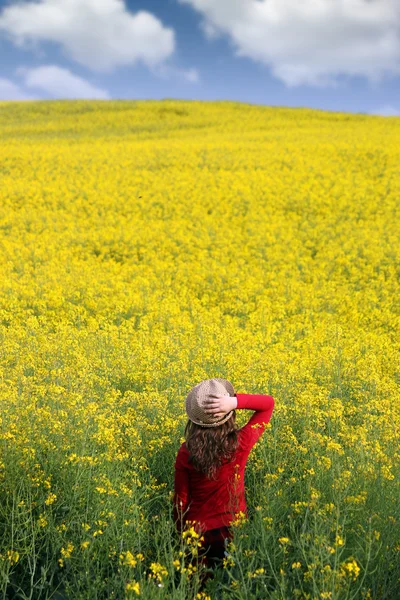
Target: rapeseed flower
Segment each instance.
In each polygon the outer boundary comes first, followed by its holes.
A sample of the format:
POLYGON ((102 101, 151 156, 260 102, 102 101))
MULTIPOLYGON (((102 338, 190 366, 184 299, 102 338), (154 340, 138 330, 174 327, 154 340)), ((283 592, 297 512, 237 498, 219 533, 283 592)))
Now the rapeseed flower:
MULTIPOLYGON (((312 596, 315 589, 335 589, 331 597, 357 593, 360 565, 365 565, 364 595, 372 586, 371 545, 379 545, 383 598, 394 588, 395 559, 399 553, 397 511, 399 492, 398 311, 394 299, 399 298, 398 179, 399 119, 312 110, 166 100, 161 102, 90 102, 0 103, 1 164, 0 209, 0 420, 3 541, 0 556, 11 577, 28 577, 32 544, 41 549, 38 561, 49 569, 53 544, 65 550, 57 558, 70 576, 84 589, 89 557, 100 582, 119 585, 120 555, 140 577, 160 554, 154 547, 172 524, 164 508, 171 503, 173 458, 180 444, 186 419, 182 403, 189 384, 216 375, 230 378, 238 392, 269 392, 276 397, 275 415, 249 457, 246 491, 248 506, 255 506, 255 526, 241 514, 234 515, 233 527, 244 527, 223 566, 254 574, 253 562, 275 543, 285 548, 274 569, 295 580, 304 564, 304 590, 289 581, 294 596, 312 596), (30 533, 23 541, 11 535, 23 525, 30 533), (342 554, 351 558, 340 567, 342 554)), ((189 533, 183 539, 185 551, 197 552, 202 536, 189 533)), ((151 572, 158 586, 166 576, 161 567, 151 572)), ((249 418, 244 411, 236 411, 239 427, 249 418)), ((139 595, 139 582, 131 581, 130 594, 139 595)), ((248 586, 264 584, 250 577, 248 586)))

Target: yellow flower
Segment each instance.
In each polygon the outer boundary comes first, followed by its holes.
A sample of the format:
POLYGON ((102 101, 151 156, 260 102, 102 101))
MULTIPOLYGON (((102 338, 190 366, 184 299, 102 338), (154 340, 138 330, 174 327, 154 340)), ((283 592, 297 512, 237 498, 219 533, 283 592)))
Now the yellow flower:
POLYGON ((46 515, 41 514, 39 517, 38 522, 39 526, 42 527, 46 527, 48 523, 48 521, 45 516, 46 515))
POLYGON ((247 574, 249 578, 255 578, 260 575, 261 575, 265 572, 264 569, 265 568, 259 568, 254 571, 254 573, 253 573, 249 571, 247 574))
POLYGON ((187 567, 183 567, 182 571, 187 573, 187 574, 189 577, 193 575, 197 570, 197 567, 191 563, 189 563, 187 567))
POLYGON ((47 505, 50 505, 54 503, 55 502, 57 498, 56 494, 52 493, 49 493, 45 501, 46 506, 47 505))
POLYGON ((126 552, 121 553, 119 557, 120 559, 120 563, 123 565, 132 567, 136 566, 137 562, 133 555, 130 551, 126 551, 126 552))
POLYGON ((127 583, 125 588, 127 592, 134 592, 138 595, 140 595, 140 583, 138 582, 133 581, 127 583))
POLYGON ((183 539, 185 539, 189 537, 198 538, 199 538, 199 534, 197 533, 193 527, 191 527, 191 528, 183 532, 182 535, 183 539))
POLYGON ((320 464, 324 467, 325 470, 329 470, 331 467, 332 462, 330 458, 325 456, 321 456, 319 460, 320 464))
POLYGON ((273 518, 269 517, 264 517, 263 520, 265 523, 267 528, 271 528, 271 527, 273 523, 273 518))
POLYGON ((236 518, 235 519, 231 521, 231 526, 235 527, 239 527, 243 525, 243 524, 247 522, 247 518, 244 512, 242 511, 238 511, 235 515, 236 518))
POLYGON ((340 535, 336 535, 335 542, 335 546, 342 546, 344 545, 344 541, 343 539, 340 535))
POLYGON ((350 559, 346 562, 342 562, 340 566, 340 570, 342 575, 348 575, 351 579, 356 580, 360 572, 360 568, 357 563, 355 559, 351 560, 350 559))
POLYGON ((233 556, 229 554, 229 555, 223 558, 223 568, 227 568, 229 566, 234 566, 235 564, 235 562, 233 556))
POLYGON ((166 568, 160 564, 158 563, 151 563, 150 567, 151 573, 149 576, 154 578, 160 582, 162 582, 163 578, 164 577, 168 576, 168 572, 166 568))
POLYGON ((73 544, 69 542, 67 545, 67 548, 62 547, 60 552, 62 557, 65 559, 66 559, 70 558, 72 553, 74 549, 74 545, 73 544))
POLYGON ((12 565, 16 564, 19 560, 19 558, 20 556, 18 551, 12 550, 8 550, 6 554, 7 559, 10 563, 12 565))
POLYGON ((281 544, 286 545, 284 544, 288 544, 290 543, 290 539, 286 537, 281 537, 277 539, 281 544))
POLYGON ((391 465, 383 465, 381 468, 381 473, 384 478, 385 479, 390 480, 394 480, 395 476, 392 472, 391 469, 392 468, 391 465))

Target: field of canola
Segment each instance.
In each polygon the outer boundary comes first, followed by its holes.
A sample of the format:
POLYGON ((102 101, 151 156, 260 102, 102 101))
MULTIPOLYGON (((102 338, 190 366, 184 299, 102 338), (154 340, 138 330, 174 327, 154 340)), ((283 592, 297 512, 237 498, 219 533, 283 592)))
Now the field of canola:
MULTIPOLYGON (((235 102, 161 101, 82 101, 0 102, 0 599, 98 600, 128 598, 322 600, 397 600, 400 586, 400 351, 400 250, 399 227, 400 167, 400 119, 297 108, 263 107, 235 102), (267 429, 251 453, 245 475, 249 520, 237 515, 234 540, 225 563, 204 592, 199 592, 195 537, 190 530, 180 541, 172 520, 173 465, 186 422, 184 400, 190 388, 205 378, 227 377, 238 392, 272 394, 276 408, 267 429)), ((240 427, 252 412, 236 411, 240 427)))

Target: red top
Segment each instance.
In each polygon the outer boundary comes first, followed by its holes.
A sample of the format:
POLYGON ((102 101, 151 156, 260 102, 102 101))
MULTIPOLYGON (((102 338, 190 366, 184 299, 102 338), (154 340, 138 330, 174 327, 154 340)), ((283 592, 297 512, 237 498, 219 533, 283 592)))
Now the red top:
POLYGON ((191 521, 196 531, 200 533, 230 524, 235 517, 235 513, 241 511, 248 517, 245 495, 244 480, 244 475, 247 459, 252 448, 264 431, 266 425, 270 420, 274 406, 274 400, 272 396, 257 394, 236 394, 237 402, 237 409, 250 409, 256 411, 242 428, 238 429, 239 444, 233 459, 229 462, 223 462, 217 473, 217 480, 210 480, 202 473, 196 471, 192 464, 188 462, 189 454, 184 441, 178 451, 175 463, 175 477, 173 505, 174 519, 178 532, 181 532, 181 519, 184 527, 186 521, 191 521), (179 510, 182 501, 182 512, 179 510))

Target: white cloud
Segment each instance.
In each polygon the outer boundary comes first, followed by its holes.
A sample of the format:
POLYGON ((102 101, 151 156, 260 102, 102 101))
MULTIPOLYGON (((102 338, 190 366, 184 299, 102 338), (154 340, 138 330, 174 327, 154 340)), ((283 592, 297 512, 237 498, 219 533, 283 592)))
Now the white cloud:
POLYGON ((374 110, 370 111, 370 114, 373 114, 383 116, 400 116, 400 110, 395 108, 391 105, 384 105, 374 110))
POLYGON ((205 18, 201 25, 206 36, 211 40, 221 35, 227 35, 235 47, 237 56, 246 57, 270 67, 273 74, 289 87, 303 85, 335 87, 339 76, 363 76, 374 86, 386 75, 400 75, 400 0, 211 0, 177 0, 183 4, 189 4, 205 18))
POLYGON ((53 42, 61 45, 65 56, 88 68, 101 72, 110 72, 115 66, 133 64, 141 61, 147 66, 151 67, 160 63, 171 55, 175 48, 175 34, 173 29, 165 27, 159 19, 149 12, 141 10, 133 14, 128 11, 123 0, 39 0, 35 1, 24 1, 6 6, 0 14, 0 29, 16 46, 23 47, 30 43, 34 45, 39 42, 53 42))
POLYGON ((110 96, 106 90, 96 87, 86 80, 74 74, 67 69, 54 65, 46 65, 35 68, 30 68, 20 67, 16 70, 16 74, 22 76, 24 80, 24 85, 29 88, 36 88, 46 92, 54 98, 60 98, 75 99, 79 98, 94 99, 108 99, 110 96))
POLYGON ((195 68, 191 68, 187 70, 183 69, 170 65, 162 64, 151 68, 151 71, 154 75, 164 79, 169 79, 172 77, 179 79, 183 79, 191 83, 199 83, 200 77, 198 70, 195 68))
POLYGON ((192 68, 188 70, 183 72, 183 75, 186 80, 193 83, 198 83, 200 80, 198 69, 192 68))
POLYGON ((31 100, 36 99, 32 96, 28 95, 22 90, 15 83, 8 79, 0 77, 0 100, 31 100))

